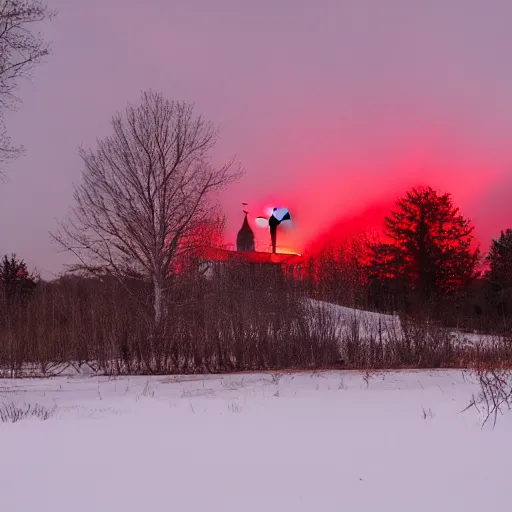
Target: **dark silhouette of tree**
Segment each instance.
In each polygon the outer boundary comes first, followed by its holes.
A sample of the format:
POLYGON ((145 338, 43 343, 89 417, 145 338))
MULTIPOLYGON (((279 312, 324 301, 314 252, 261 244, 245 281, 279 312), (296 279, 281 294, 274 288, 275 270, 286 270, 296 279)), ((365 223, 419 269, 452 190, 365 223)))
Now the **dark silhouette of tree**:
POLYGON ((492 244, 486 259, 489 265, 489 270, 485 273, 490 283, 500 289, 512 287, 512 228, 501 232, 499 239, 493 239, 492 244))
POLYGON ((479 250, 472 248, 474 240, 473 227, 468 219, 464 218, 453 204, 450 194, 440 194, 430 187, 412 188, 403 198, 397 201, 395 210, 386 218, 384 235, 387 240, 372 247, 371 268, 372 276, 383 283, 387 283, 396 295, 412 291, 421 301, 428 301, 440 296, 456 291, 468 285, 476 276, 476 267, 479 257, 479 250))
POLYGON ((22 260, 18 259, 14 253, 9 258, 6 254, 0 262, 0 285, 2 289, 5 300, 9 304, 17 298, 25 297, 35 289, 37 279, 35 275, 29 273, 26 263, 22 260))
POLYGON ((493 239, 489 252, 486 258, 489 267, 485 275, 490 285, 491 297, 491 301, 499 310, 502 315, 508 315, 510 312, 510 308, 512 301, 512 229, 507 229, 504 233, 502 230, 499 239, 493 239))

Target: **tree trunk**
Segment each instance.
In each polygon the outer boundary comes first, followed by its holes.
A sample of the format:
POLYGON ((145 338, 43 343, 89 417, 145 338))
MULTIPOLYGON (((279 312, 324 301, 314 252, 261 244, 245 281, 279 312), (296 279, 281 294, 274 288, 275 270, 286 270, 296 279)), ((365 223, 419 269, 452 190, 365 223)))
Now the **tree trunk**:
POLYGON ((154 320, 155 328, 158 329, 164 319, 165 315, 165 311, 164 288, 162 279, 155 275, 153 278, 153 294, 154 316, 154 320))

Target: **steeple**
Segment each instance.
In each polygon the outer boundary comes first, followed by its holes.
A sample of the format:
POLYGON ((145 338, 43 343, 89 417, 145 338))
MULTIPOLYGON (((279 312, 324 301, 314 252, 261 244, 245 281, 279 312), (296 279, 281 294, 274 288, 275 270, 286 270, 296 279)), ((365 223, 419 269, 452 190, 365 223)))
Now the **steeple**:
POLYGON ((255 252, 254 234, 248 223, 248 212, 244 210, 245 217, 241 228, 237 236, 237 251, 250 252, 255 252))

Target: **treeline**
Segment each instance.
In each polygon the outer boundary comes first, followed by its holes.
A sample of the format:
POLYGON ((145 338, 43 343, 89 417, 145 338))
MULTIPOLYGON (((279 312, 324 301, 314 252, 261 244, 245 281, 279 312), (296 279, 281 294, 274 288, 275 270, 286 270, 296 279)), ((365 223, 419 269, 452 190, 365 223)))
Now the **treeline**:
POLYGON ((454 205, 451 196, 426 187, 413 189, 397 201, 395 209, 385 220, 385 228, 382 234, 363 233, 349 239, 332 239, 309 254, 308 267, 311 294, 328 301, 333 301, 346 306, 411 316, 418 319, 428 319, 442 326, 482 332, 509 333, 512 326, 512 229, 505 229, 492 243, 487 255, 482 253, 474 238, 474 227, 454 205))
POLYGON ((278 268, 262 269, 240 266, 224 268, 222 272, 207 278, 196 267, 176 275, 172 296, 168 295, 165 304, 165 318, 159 324, 159 330, 155 332, 151 285, 135 280, 102 277, 66 276, 50 282, 40 282, 26 295, 19 286, 17 293, 2 296, 2 314, 0 318, 0 366, 7 375, 21 375, 28 362, 42 371, 50 364, 66 362, 93 362, 106 374, 173 373, 220 372, 285 368, 319 368, 332 366, 339 362, 339 348, 333 322, 326 317, 313 327, 309 321, 311 308, 297 284, 286 280, 278 268))
POLYGON ((158 332, 154 327, 154 312, 151 283, 112 277, 65 276, 50 282, 38 281, 20 272, 15 285, 2 288, 0 324, 0 373, 5 377, 51 374, 51 368, 58 363, 90 363, 103 374, 173 374, 294 369, 351 368, 355 369, 461 367, 506 364, 512 362, 512 336, 468 338, 457 336, 437 323, 405 314, 395 317, 362 314, 310 299, 310 283, 288 279, 277 267, 264 268, 238 264, 220 267, 211 275, 205 276, 200 266, 192 265, 175 277, 172 296, 168 294, 164 308, 166 313, 158 332))

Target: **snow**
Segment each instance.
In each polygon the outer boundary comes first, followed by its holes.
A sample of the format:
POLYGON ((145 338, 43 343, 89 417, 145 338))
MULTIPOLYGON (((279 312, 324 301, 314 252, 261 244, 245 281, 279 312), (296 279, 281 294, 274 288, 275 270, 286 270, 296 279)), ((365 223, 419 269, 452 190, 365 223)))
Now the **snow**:
MULTIPOLYGON (((356 334, 361 341, 394 341, 402 339, 404 334, 400 318, 398 314, 393 315, 369 311, 350 308, 323 301, 310 300, 313 311, 326 311, 338 324, 337 333, 342 338, 353 338, 356 334)), ((486 334, 465 332, 457 329, 450 329, 449 333, 454 343, 465 345, 490 344, 501 342, 501 336, 486 334)), ((312 315, 313 323, 316 315, 312 315)))
POLYGON ((406 512, 509 510, 512 494, 509 479, 512 473, 511 412, 500 417, 494 431, 490 426, 481 427, 482 419, 474 408, 460 414, 479 387, 460 371, 430 371, 384 372, 372 374, 344 371, 333 372, 174 377, 67 377, 0 381, 0 403, 57 405, 55 416, 43 421, 34 417, 14 423, 0 423, 0 510, 12 512, 41 510, 64 511, 252 511, 381 511, 406 512))
MULTIPOLYGON (((313 311, 324 311, 330 315, 336 322, 338 326, 337 333, 340 337, 354 338, 355 334, 360 340, 379 340, 386 341, 390 339, 395 340, 401 338, 403 334, 402 328, 399 316, 349 308, 328 302, 315 300, 309 300, 313 311)), ((312 314, 313 322, 318 315, 312 314)))

